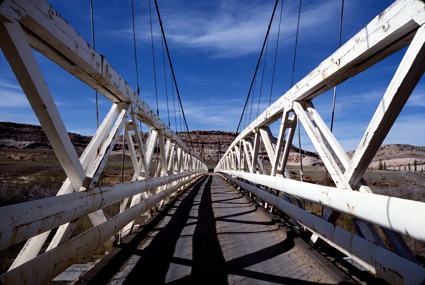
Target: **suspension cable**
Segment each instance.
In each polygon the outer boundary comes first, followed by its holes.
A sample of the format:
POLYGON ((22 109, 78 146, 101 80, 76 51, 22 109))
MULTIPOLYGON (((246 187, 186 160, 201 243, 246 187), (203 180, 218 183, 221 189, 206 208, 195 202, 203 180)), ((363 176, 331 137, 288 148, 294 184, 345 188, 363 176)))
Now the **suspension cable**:
MULTIPOLYGON (((94 13, 93 4, 92 0, 90 0, 90 12, 91 22, 91 26, 92 44, 94 50, 95 48, 95 37, 94 18, 94 13)), ((99 126, 99 116, 98 97, 98 93, 96 89, 95 91, 95 96, 96 114, 96 122, 98 128, 99 126)))
POLYGON ((153 62, 154 80, 155 93, 156 103, 156 112, 159 117, 158 97, 157 84, 156 72, 156 68, 155 53, 153 37, 152 22, 151 4, 151 0, 148 0, 149 6, 150 24, 151 41, 152 57, 153 62))
POLYGON ((165 59, 164 46, 163 41, 161 41, 162 53, 163 67, 164 75, 165 91, 166 99, 166 103, 168 119, 168 127, 170 127, 170 113, 169 109, 168 94, 167 78, 165 64, 165 59))
POLYGON ((293 61, 292 68, 291 82, 290 84, 291 88, 293 85, 295 69, 296 60, 297 52, 298 40, 299 32, 300 16, 301 12, 302 0, 300 0, 299 4, 298 15, 297 25, 295 42, 294 51, 293 61))
POLYGON ((267 59, 268 46, 269 40, 267 40, 266 47, 265 55, 264 56, 263 67, 261 81, 260 86, 259 97, 257 106, 257 110, 256 117, 258 117, 259 113, 259 109, 261 101, 263 86, 265 72, 267 59))
POLYGON ((166 49, 167 54, 172 75, 175 87, 182 114, 189 139, 192 150, 194 150, 192 140, 190 135, 188 126, 183 107, 180 94, 178 87, 176 78, 172 63, 170 54, 163 26, 157 1, 158 0, 154 0, 155 5, 160 26, 164 44, 166 49))
POLYGON ((275 73, 276 68, 277 56, 279 46, 279 42, 281 29, 282 16, 283 12, 283 7, 284 1, 282 0, 281 7, 279 22, 277 39, 276 40, 276 45, 274 59, 273 69, 272 74, 272 78, 270 90, 269 101, 268 105, 270 106, 271 104, 272 95, 274 83, 275 73))
POLYGON ((174 117, 175 125, 175 129, 176 133, 178 132, 177 129, 177 114, 176 109, 175 96, 174 87, 172 86, 171 90, 172 90, 173 106, 174 117))
MULTIPOLYGON (((255 91, 257 82, 257 77, 255 77, 253 86, 251 95, 252 93, 250 108, 249 115, 248 124, 251 122, 252 110, 254 102, 255 95, 255 91)), ((245 122, 244 129, 246 126, 246 120, 245 122)), ((248 116, 245 116, 245 120, 246 118, 248 116)))
MULTIPOLYGON (((334 86, 333 95, 332 109, 331 118, 331 123, 330 130, 332 133, 333 129, 334 117, 336 101, 337 91, 337 86, 334 86)), ((339 33, 338 48, 340 48, 341 44, 342 35, 343 21, 344 3, 344 0, 342 0, 341 5, 340 22, 339 33)))
POLYGON ((126 131, 126 127, 124 124, 124 127, 122 139, 122 157, 121 174, 121 183, 124 183, 124 179, 125 165, 125 139, 126 131))
POLYGON ((136 90, 138 95, 140 94, 139 79, 138 65, 137 56, 136 37, 135 25, 134 6, 133 0, 131 0, 131 5, 132 23, 133 39, 134 57, 135 64, 136 80, 136 90))
POLYGON ((263 42, 262 48, 260 54, 254 73, 254 74, 247 96, 243 109, 238 125, 236 132, 238 134, 239 130, 243 117, 244 114, 249 100, 256 76, 261 60, 268 37, 275 13, 277 6, 279 0, 276 0, 275 3, 270 21, 268 27, 265 38, 263 42))
MULTIPOLYGON (((302 0, 300 0, 299 3, 298 16, 296 33, 294 50, 294 54, 292 68, 291 83, 290 85, 292 89, 294 78, 295 68, 296 62, 297 48, 298 44, 299 30, 299 26, 301 14, 302 0)), ((297 115, 298 140, 299 148, 300 169, 300 180, 303 181, 303 166, 302 160, 301 139, 301 129, 300 125, 299 118, 297 115)))

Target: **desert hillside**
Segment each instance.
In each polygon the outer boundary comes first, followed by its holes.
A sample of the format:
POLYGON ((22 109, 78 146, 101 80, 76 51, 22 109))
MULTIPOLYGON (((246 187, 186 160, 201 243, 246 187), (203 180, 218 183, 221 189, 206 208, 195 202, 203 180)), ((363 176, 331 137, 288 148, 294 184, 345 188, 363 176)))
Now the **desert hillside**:
MULTIPOLYGON (((51 149, 50 143, 45 135, 41 126, 38 126, 26 124, 22 124, 7 122, 0 122, 0 148, 15 149, 51 149)), ((90 141, 92 137, 83 136, 73 133, 69 133, 72 142, 76 150, 83 150, 90 141)))
POLYGON ((416 171, 425 170, 425 146, 415 146, 404 144, 390 144, 381 146, 370 167, 379 168, 380 161, 382 167, 385 167, 390 170, 414 170, 416 164, 416 171))
MULTIPOLYGON (((403 144, 382 145, 377 154, 371 163, 370 168, 375 169, 402 170, 412 170, 420 171, 425 169, 425 146, 414 146, 403 144)), ((8 150, 7 152, 9 156, 13 154, 12 150, 26 149, 37 150, 43 150, 51 149, 50 145, 41 127, 33 125, 4 122, 0 122, 0 149, 8 150)), ((227 149, 236 136, 235 133, 219 131, 202 131, 199 130, 190 132, 191 141, 196 152, 208 163, 216 163, 227 149)), ((316 153, 302 150, 303 165, 308 166, 322 165, 322 162, 316 153)), ((82 151, 89 142, 91 137, 70 133, 71 140, 78 152, 82 151)), ((290 153, 288 165, 299 165, 299 149, 293 146, 290 153)), ((183 132, 178 134, 190 147, 189 133, 183 132)), ((353 153, 352 151, 347 153, 351 157, 353 153)), ((36 156, 36 152, 31 152, 33 156, 36 156)), ((117 144, 118 150, 121 146, 117 144)), ((265 153, 264 149, 259 151, 265 153)))
MULTIPOLYGON (((198 131, 190 131, 190 135, 194 149, 206 161, 217 162, 220 157, 224 154, 236 136, 235 133, 219 131, 198 131)), ((318 165, 323 164, 316 153, 310 152, 302 149, 303 162, 307 165, 318 165)), ((289 157, 288 164, 299 164, 299 148, 292 146, 289 157)), ((189 138, 187 133, 178 133, 189 146, 190 144, 189 138)), ((261 148, 260 153, 266 154, 265 149, 261 148)))

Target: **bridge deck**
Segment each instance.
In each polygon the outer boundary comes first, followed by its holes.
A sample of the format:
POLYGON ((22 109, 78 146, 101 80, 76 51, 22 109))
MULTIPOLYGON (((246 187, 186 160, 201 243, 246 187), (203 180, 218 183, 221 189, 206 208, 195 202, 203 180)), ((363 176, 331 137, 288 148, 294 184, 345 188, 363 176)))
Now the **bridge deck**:
POLYGON ((301 284, 322 283, 333 284, 348 280, 326 260, 322 260, 316 252, 311 250, 288 229, 277 224, 268 213, 260 209, 246 197, 241 195, 217 175, 208 175, 179 197, 149 223, 136 232, 129 240, 121 243, 119 248, 80 279, 80 284, 130 284, 144 282, 150 284, 236 284, 293 283, 301 284))

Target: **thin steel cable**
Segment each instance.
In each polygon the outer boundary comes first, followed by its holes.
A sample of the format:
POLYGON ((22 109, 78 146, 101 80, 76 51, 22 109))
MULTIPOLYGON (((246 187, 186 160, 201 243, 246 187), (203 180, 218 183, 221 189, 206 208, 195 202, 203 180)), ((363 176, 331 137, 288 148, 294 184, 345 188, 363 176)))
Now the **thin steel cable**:
POLYGON ((166 103, 168 119, 168 127, 171 127, 170 122, 170 116, 168 94, 167 77, 166 73, 165 60, 164 46, 163 41, 161 41, 162 53, 163 66, 164 76, 165 89, 166 103))
POLYGON ((263 67, 261 80, 260 87, 258 102, 257 106, 257 110, 256 117, 258 117, 259 113, 259 109, 261 101, 263 86, 265 72, 267 59, 268 45, 269 41, 267 39, 266 49, 263 62, 263 67))
POLYGON ((296 60, 297 52, 298 40, 299 32, 300 16, 301 12, 302 0, 300 0, 299 3, 298 16, 297 25, 295 42, 294 51, 293 62, 292 67, 292 71, 290 87, 294 86, 293 85, 295 70, 296 60))
MULTIPOLYGON (((250 110, 249 115, 248 124, 251 122, 252 110, 254 102, 255 94, 256 85, 258 84, 256 82, 257 76, 254 81, 254 85, 253 86, 251 99, 250 110)), ((246 126, 245 124, 244 129, 246 126)))
POLYGON ((299 119, 297 116, 298 132, 298 138, 299 150, 300 166, 300 180, 303 181, 303 166, 302 157, 302 153, 301 146, 302 148, 301 141, 301 137, 300 130, 301 128, 299 124, 299 119))
POLYGON ((180 94, 178 87, 176 78, 174 70, 171 59, 171 57, 168 46, 162 21, 158 5, 157 0, 154 0, 155 5, 160 26, 162 35, 166 50, 172 75, 179 103, 185 125, 188 135, 190 143, 191 149, 194 150, 194 149, 191 137, 189 131, 189 129, 183 107, 180 94))
POLYGON ((133 39, 134 57, 135 64, 136 82, 136 90, 138 95, 140 94, 139 79, 138 65, 137 54, 136 37, 135 24, 134 9, 134 5, 133 0, 131 0, 131 5, 132 23, 133 39))
POLYGON ((248 112, 246 112, 243 114, 244 122, 242 128, 244 129, 246 127, 247 123, 248 112))
POLYGON ((123 136, 122 141, 122 161, 121 178, 121 183, 125 182, 124 181, 124 175, 125 159, 125 138, 126 126, 124 126, 123 136))
MULTIPOLYGON (((333 92, 332 112, 331 115, 331 124, 330 129, 331 133, 333 131, 334 117, 336 101, 337 93, 337 86, 335 86, 333 92)), ((341 5, 340 22, 339 37, 338 44, 338 48, 340 48, 341 44, 342 36, 343 20, 344 4, 344 0, 342 0, 341 5)))
POLYGON ((274 62, 272 74, 272 78, 270 90, 269 101, 269 107, 271 104, 271 102, 274 84, 275 74, 277 58, 279 45, 280 36, 281 28, 282 17, 283 11, 283 7, 284 1, 282 0, 280 15, 279 21, 278 32, 276 43, 275 53, 274 58, 274 62))
MULTIPOLYGON (((298 16, 296 33, 294 50, 294 54, 292 68, 291 82, 290 86, 292 87, 293 85, 295 69, 296 61, 297 50, 299 33, 299 26, 301 14, 302 0, 300 0, 299 3, 298 16)), ((298 140, 299 148, 300 169, 300 180, 303 181, 303 165, 302 160, 301 139, 301 127, 299 118, 297 115, 298 140)))
POLYGON ((151 41, 152 55, 153 64, 154 78, 155 95, 156 101, 156 112, 159 117, 158 97, 157 85, 156 68, 155 51, 154 47, 152 21, 151 4, 151 0, 148 0, 149 6, 150 24, 151 41))
MULTIPOLYGON (((181 108, 178 109, 179 115, 179 120, 180 128, 180 132, 183 132, 184 130, 182 122, 182 117, 183 117, 182 115, 181 108)), ((190 132, 188 131, 187 131, 188 133, 190 132)))
MULTIPOLYGON (((95 37, 94 18, 94 11, 93 4, 92 0, 90 0, 90 10, 91 24, 91 28, 92 44, 94 50, 95 48, 95 37)), ((96 89, 95 91, 95 96, 96 114, 96 122, 98 128, 99 126, 99 110, 98 97, 98 93, 96 89)))
POLYGON ((175 96, 174 87, 172 86, 171 90, 172 90, 173 106, 174 119, 175 123, 175 129, 176 133, 178 132, 177 127, 177 114, 176 109, 175 96))
POLYGON ((250 95, 253 87, 257 72, 259 67, 266 43, 266 41, 268 38, 271 26, 275 13, 277 5, 279 0, 276 0, 275 3, 270 21, 268 27, 259 58, 255 69, 254 74, 248 93, 243 109, 237 128, 236 133, 238 133, 247 105, 248 104, 250 95))

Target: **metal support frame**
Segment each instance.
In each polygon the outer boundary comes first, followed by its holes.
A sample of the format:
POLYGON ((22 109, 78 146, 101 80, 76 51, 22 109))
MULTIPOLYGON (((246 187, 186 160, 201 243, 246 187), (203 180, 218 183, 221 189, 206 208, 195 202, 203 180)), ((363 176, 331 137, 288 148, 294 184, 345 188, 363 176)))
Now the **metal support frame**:
POLYGON ((111 248, 115 233, 125 235, 129 233, 135 219, 149 209, 155 209, 171 194, 186 187, 192 181, 207 171, 206 165, 184 143, 152 110, 111 66, 45 1, 6 0, 0 2, 0 46, 40 123, 67 177, 56 196, 1 208, 0 245, 1 249, 28 240, 7 273, 0 275, 0 284, 36 284, 45 283, 102 243, 111 248), (111 108, 81 156, 77 155, 56 105, 33 54, 33 49, 41 53, 111 101, 111 108), (134 172, 130 181, 108 187, 101 188, 97 185, 113 149, 121 135, 125 137, 134 172), (76 220, 87 214, 93 227, 71 239, 76 220), (114 202, 120 202, 120 213, 109 220, 102 209, 114 202), (55 233, 45 252, 40 252, 51 230, 56 228, 55 233), (148 139, 144 143, 141 133, 142 124, 149 133, 148 139), (158 171, 151 171, 152 160, 158 156, 158 171), (51 263, 56 264, 52 271, 51 263), (155 153, 157 143, 159 152, 155 153))
POLYGON ((379 276, 391 284, 423 284, 425 277, 425 268, 418 263, 402 257, 357 235, 351 233, 341 228, 286 201, 251 184, 246 183, 228 174, 222 173, 223 177, 231 182, 255 195, 260 199, 266 201, 299 222, 303 226, 319 235, 319 237, 354 260, 373 273, 379 276))
MULTIPOLYGON (((424 1, 408 0, 399 0, 374 19, 364 28, 276 101, 239 134, 217 165, 215 171, 221 173, 228 179, 256 195, 261 201, 265 201, 283 211, 312 234, 312 242, 322 239, 338 249, 390 283, 425 283, 425 269, 417 263, 413 254, 404 241, 401 234, 411 237, 417 240, 425 241, 424 222, 419 218, 425 214, 425 203, 373 194, 362 177, 425 70, 425 5, 424 1), (403 58, 351 160, 342 147, 326 125, 312 103, 313 99, 405 47, 408 46, 403 58), (296 181, 285 175, 286 164, 296 125, 297 119, 306 132, 336 187, 327 187, 296 181), (241 143, 257 137, 259 133, 270 163, 270 169, 263 175, 237 167, 232 158, 240 154, 237 148, 241 143), (309 214, 299 205, 293 205, 289 196, 306 199, 327 208, 320 217, 309 214), (334 223, 341 213, 351 215, 358 235, 345 233, 340 235, 335 232, 345 232, 334 223), (269 126, 276 121, 280 122, 279 132, 275 139, 269 126), (375 254, 371 257, 360 248, 361 244, 376 247, 368 254, 375 254), (263 190, 263 188, 276 190, 285 193, 283 198, 263 190), (375 228, 380 228, 385 237, 383 241, 375 228), (345 238, 352 239, 352 243, 345 243, 345 238), (391 262, 385 259, 391 255, 391 262)), ((250 161, 257 161, 258 153, 251 153, 250 161)))

